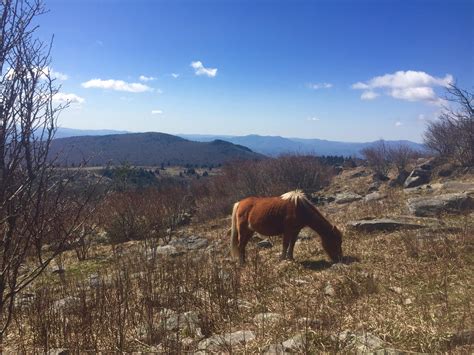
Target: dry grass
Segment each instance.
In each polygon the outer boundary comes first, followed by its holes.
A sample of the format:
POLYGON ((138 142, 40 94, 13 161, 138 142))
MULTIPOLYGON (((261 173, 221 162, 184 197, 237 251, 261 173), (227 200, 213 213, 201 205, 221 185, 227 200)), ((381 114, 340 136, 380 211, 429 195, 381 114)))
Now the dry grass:
MULTIPOLYGON (((343 247, 350 263, 331 266, 316 236, 308 229, 300 234, 309 238, 298 242, 295 249, 296 262, 279 262, 280 240, 273 237, 274 248, 261 250, 252 242, 248 247, 248 264, 241 268, 229 259, 227 229, 230 223, 228 217, 180 228, 176 233, 180 235, 198 235, 209 240, 210 248, 176 257, 146 257, 144 240, 125 243, 114 253, 108 245, 93 245, 89 260, 78 262, 70 251, 64 256, 66 273, 63 277, 47 274, 26 292, 31 294, 31 302, 25 302, 16 311, 15 322, 7 338, 6 348, 15 351, 40 351, 59 347, 79 351, 152 351, 170 353, 193 351, 202 337, 245 329, 254 331, 258 339, 246 345, 246 352, 262 352, 267 345, 282 342, 301 332, 307 337, 306 353, 349 351, 335 335, 344 330, 369 332, 385 341, 388 347, 407 351, 431 353, 448 351, 456 353, 470 352, 469 345, 450 344, 452 334, 473 328, 472 308, 474 251, 474 222, 471 216, 442 216, 442 229, 366 234, 346 229, 343 247), (168 309, 183 314, 189 311, 196 312, 202 336, 197 335, 190 326, 180 330, 168 328, 165 315, 168 309), (255 323, 253 317, 260 312, 279 313, 283 318, 275 323, 255 323), (327 295, 327 285, 332 287, 334 295, 327 295)), ((320 210, 340 226, 353 219, 407 214, 405 193, 397 189, 389 191, 387 199, 368 203, 361 201, 345 205, 326 205, 320 210)), ((360 193, 368 184, 368 176, 350 180, 344 175, 338 177, 332 188, 343 189, 348 186, 360 193)), ((235 347, 227 351, 244 351, 243 347, 235 347)))

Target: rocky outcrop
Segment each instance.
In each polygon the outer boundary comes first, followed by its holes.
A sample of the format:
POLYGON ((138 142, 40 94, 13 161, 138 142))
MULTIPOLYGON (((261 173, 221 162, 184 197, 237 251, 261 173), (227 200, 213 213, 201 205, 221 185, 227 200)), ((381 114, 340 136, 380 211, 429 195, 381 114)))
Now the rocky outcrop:
POLYGON ((208 240, 195 235, 190 235, 192 236, 175 239, 170 242, 169 245, 174 247, 178 249, 181 249, 185 251, 195 250, 204 248, 208 246, 208 240))
POLYGON ((474 210, 474 192, 467 192, 465 193, 452 193, 434 196, 414 198, 408 200, 408 207, 411 213, 417 216, 435 216, 441 213, 459 213, 474 210))
POLYGON ((344 192, 336 194, 335 198, 335 202, 339 204, 349 203, 352 202, 357 201, 362 199, 362 196, 358 194, 351 192, 344 192))
POLYGON ((232 347, 241 346, 252 341, 256 338, 255 334, 249 330, 241 330, 232 333, 228 333, 220 335, 215 335, 201 341, 198 345, 198 349, 203 351, 212 352, 222 351, 228 349, 232 347))
POLYGON ((407 230, 417 229, 422 228, 427 226, 421 221, 418 222, 414 221, 410 221, 406 219, 388 218, 382 218, 378 219, 367 219, 348 222, 348 226, 351 228, 356 230, 365 232, 382 231, 407 230))
POLYGON ((413 170, 407 178, 404 183, 404 188, 411 188, 426 184, 430 181, 431 177, 432 165, 431 160, 414 168, 413 170))

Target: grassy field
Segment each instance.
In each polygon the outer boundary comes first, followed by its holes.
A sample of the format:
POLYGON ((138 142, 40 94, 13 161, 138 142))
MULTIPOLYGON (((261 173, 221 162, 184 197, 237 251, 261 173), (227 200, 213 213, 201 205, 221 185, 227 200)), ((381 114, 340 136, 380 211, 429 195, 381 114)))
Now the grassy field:
MULTIPOLYGON (((281 242, 277 236, 270 239, 274 247, 266 249, 257 248, 257 237, 248 246, 248 263, 241 268, 229 256, 229 217, 184 226, 171 233, 176 239, 194 236, 207 240, 207 246, 178 255, 155 253, 162 245, 156 240, 134 241, 116 245, 94 243, 87 261, 78 261, 72 251, 66 252, 59 262, 66 271, 57 273, 47 272, 20 297, 11 329, 6 339, 6 349, 29 352, 63 348, 73 351, 144 351, 170 353, 194 352, 203 347, 202 340, 217 335, 250 330, 256 338, 222 344, 219 351, 257 353, 269 350, 268 346, 281 343, 296 336, 294 352, 317 353, 349 352, 390 349, 408 352, 432 353, 437 352, 468 353, 472 350, 467 334, 473 330, 472 306, 474 259, 474 221, 472 214, 440 216, 432 227, 414 230, 364 233, 347 228, 348 221, 364 218, 408 215, 406 200, 411 196, 400 189, 384 185, 379 189, 388 196, 380 201, 360 201, 344 204, 331 203, 320 207, 321 212, 344 231, 343 249, 346 256, 344 264, 330 264, 314 231, 303 229, 295 249, 295 262, 279 262, 281 242)), ((348 190, 366 195, 371 176, 350 177, 363 168, 344 170, 321 194, 328 195, 348 190)), ((474 181, 470 175, 462 176, 463 180, 474 181)))

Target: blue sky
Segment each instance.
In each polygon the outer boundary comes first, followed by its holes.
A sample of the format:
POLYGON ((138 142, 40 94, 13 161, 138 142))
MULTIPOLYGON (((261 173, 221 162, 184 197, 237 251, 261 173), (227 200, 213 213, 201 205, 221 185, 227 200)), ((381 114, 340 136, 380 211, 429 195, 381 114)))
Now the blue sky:
POLYGON ((474 1, 383 1, 257 1, 222 0, 218 1, 86 0, 45 0, 50 12, 38 19, 42 38, 55 35, 51 66, 62 86, 58 100, 69 99, 73 104, 60 116, 60 125, 73 128, 186 133, 242 135, 254 134, 352 141, 367 141, 381 138, 420 140, 427 120, 435 118, 440 109, 443 87, 455 79, 460 86, 472 89, 474 82, 473 69, 474 1))

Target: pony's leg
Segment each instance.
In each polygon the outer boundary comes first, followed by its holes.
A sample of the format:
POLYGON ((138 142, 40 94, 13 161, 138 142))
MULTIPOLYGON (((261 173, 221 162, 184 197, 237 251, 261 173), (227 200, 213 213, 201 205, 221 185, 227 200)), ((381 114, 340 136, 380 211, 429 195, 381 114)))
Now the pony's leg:
POLYGON ((252 236, 253 235, 253 231, 246 227, 246 225, 240 225, 239 232, 239 251, 240 263, 241 265, 245 264, 245 260, 246 258, 245 253, 245 249, 248 242, 252 236))
POLYGON ((282 253, 280 257, 280 260, 286 260, 287 258, 287 252, 290 244, 291 238, 290 234, 289 233, 285 233, 283 234, 282 253))
POLYGON ((286 232, 284 236, 284 243, 286 238, 288 241, 288 245, 286 250, 284 250, 284 252, 286 251, 286 258, 290 260, 294 260, 293 255, 295 243, 296 243, 299 232, 300 231, 294 231, 290 232, 286 232))
POLYGON ((297 240, 297 234, 291 238, 290 243, 288 248, 287 257, 290 260, 294 260, 293 254, 294 250, 294 247, 297 240))

